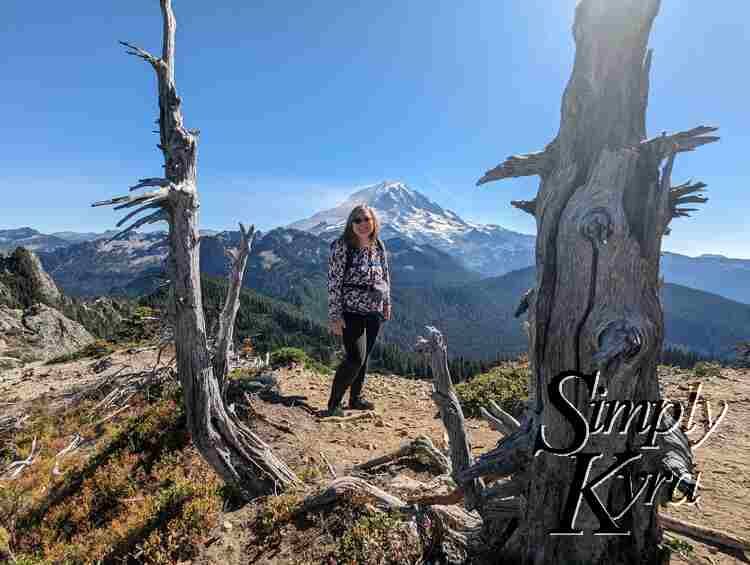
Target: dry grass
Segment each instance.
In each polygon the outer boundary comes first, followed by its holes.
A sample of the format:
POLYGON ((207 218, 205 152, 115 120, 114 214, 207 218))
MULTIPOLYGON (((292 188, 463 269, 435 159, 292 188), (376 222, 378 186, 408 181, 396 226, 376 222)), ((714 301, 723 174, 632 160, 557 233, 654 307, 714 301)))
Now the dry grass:
POLYGON ((66 413, 48 414, 44 402, 33 405, 31 424, 3 440, 2 460, 4 464, 27 455, 34 437, 41 449, 33 465, 15 479, 0 482, 0 521, 7 529, 10 549, 18 562, 90 563, 95 562, 174 563, 197 556, 203 535, 215 522, 223 503, 221 484, 193 448, 185 428, 184 413, 174 395, 166 394, 156 397, 132 399, 130 411, 98 428, 91 428, 89 412, 96 401, 88 399, 66 413), (67 445, 75 432, 81 432, 85 446, 60 461, 61 476, 54 475, 55 455, 67 445))

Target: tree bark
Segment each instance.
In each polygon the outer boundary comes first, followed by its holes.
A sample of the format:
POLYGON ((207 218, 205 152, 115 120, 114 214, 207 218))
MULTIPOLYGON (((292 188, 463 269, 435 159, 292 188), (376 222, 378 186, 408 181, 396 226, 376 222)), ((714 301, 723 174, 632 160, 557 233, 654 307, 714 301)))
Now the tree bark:
MULTIPOLYGON (((542 152, 509 159, 483 176, 477 184, 516 176, 540 175, 541 181, 537 197, 520 207, 537 218, 536 286, 526 297, 530 326, 530 437, 537 437, 542 424, 548 444, 559 448, 571 445, 574 435, 568 420, 550 403, 547 386, 561 371, 599 372, 599 385, 608 389, 608 400, 640 402, 660 400, 656 366, 663 339, 663 317, 659 294, 659 261, 662 239, 672 218, 684 214, 678 204, 705 201, 687 194, 701 190, 704 185, 669 186, 675 154, 717 140, 706 127, 646 141, 645 117, 648 99, 651 52, 646 49, 651 26, 660 6, 660 0, 581 0, 577 5, 573 34, 576 44, 575 66, 563 97, 559 134, 542 152)), ((621 520, 632 533, 628 536, 597 536, 599 523, 586 502, 582 502, 576 525, 584 534, 573 536, 550 536, 551 530, 560 529, 575 469, 574 459, 543 452, 534 458, 530 441, 526 446, 529 482, 524 490, 520 527, 507 547, 524 564, 579 562, 613 564, 658 563, 660 534, 654 506, 635 503, 621 520)), ((594 463, 591 478, 611 466, 615 455, 630 450, 637 452, 644 439, 631 428, 629 435, 592 435, 583 453, 604 453, 604 457, 594 463)), ((667 448, 633 463, 625 473, 629 478, 644 477, 645 473, 675 465, 692 472, 690 448, 667 452, 667 448)), ((619 513, 629 498, 625 480, 614 479, 596 488, 599 498, 612 513, 619 513)), ((579 411, 590 417, 589 393, 582 385, 564 389, 579 411)), ((507 453, 494 456, 496 468, 507 453)), ((487 454, 485 467, 488 471, 493 458, 487 454)))
POLYGON ((271 452, 270 448, 226 409, 222 398, 220 382, 224 382, 227 369, 227 355, 239 302, 239 291, 253 234, 242 229, 241 248, 233 256, 230 286, 222 313, 221 326, 213 358, 209 350, 202 304, 199 262, 198 196, 196 171, 198 131, 184 128, 180 98, 177 94, 174 77, 174 59, 176 23, 170 0, 161 0, 163 23, 163 45, 161 57, 156 57, 141 48, 122 42, 129 49, 128 53, 139 57, 150 63, 156 72, 158 84, 160 149, 164 157, 164 177, 141 179, 130 191, 154 186, 158 189, 138 196, 122 196, 94 204, 94 206, 116 204, 115 209, 138 207, 119 221, 118 226, 149 208, 157 211, 136 221, 118 234, 115 238, 144 225, 160 221, 168 221, 170 250, 168 267, 172 284, 176 357, 178 374, 183 388, 188 429, 199 452, 224 481, 236 487, 245 498, 278 492, 297 481, 293 472, 271 452))

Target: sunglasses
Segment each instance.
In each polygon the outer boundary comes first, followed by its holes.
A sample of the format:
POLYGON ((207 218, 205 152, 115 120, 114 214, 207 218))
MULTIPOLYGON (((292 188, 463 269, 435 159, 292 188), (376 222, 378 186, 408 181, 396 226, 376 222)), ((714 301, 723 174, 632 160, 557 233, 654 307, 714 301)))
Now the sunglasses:
POLYGON ((373 220, 371 218, 367 217, 359 217, 353 219, 353 223, 358 224, 365 222, 365 223, 369 223, 373 220))

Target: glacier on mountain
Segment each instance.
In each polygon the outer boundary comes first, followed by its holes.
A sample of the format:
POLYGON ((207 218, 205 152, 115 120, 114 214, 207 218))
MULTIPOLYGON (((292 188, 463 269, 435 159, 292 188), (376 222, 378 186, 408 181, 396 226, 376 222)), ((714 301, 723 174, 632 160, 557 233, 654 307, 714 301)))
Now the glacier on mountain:
POLYGON ((345 201, 333 208, 317 212, 308 218, 292 223, 285 227, 307 231, 330 241, 340 234, 353 207, 359 204, 366 204, 375 210, 381 222, 381 237, 385 240, 398 237, 410 240, 415 244, 429 244, 459 259, 465 266, 486 276, 500 275, 507 272, 532 265, 534 261, 534 236, 513 232, 497 225, 473 223, 465 220, 453 211, 445 209, 419 192, 398 181, 385 181, 359 189, 351 194, 345 201))

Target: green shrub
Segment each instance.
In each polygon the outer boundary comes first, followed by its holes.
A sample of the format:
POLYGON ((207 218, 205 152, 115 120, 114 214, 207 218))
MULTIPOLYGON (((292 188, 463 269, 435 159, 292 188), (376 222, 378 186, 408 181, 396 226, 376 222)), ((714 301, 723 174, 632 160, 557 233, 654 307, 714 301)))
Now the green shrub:
POLYGON ((126 341, 134 343, 138 343, 154 339, 158 335, 160 327, 159 312, 157 309, 147 306, 139 306, 133 311, 132 315, 122 322, 117 338, 120 341, 126 341))
POLYGON ((696 377, 702 379, 708 379, 721 376, 722 367, 719 363, 701 361, 696 364, 693 370, 696 377))
POLYGON ((254 380, 261 373, 261 369, 250 368, 244 367, 240 367, 231 370, 228 375, 229 380, 254 380))
POLYGON ((282 526, 292 520, 295 514, 299 509, 304 497, 300 492, 293 489, 280 495, 270 496, 265 499, 265 504, 259 510, 255 520, 254 529, 261 538, 269 537, 275 534, 280 535, 282 526))
POLYGON ((324 375, 329 375, 333 373, 333 369, 332 368, 317 360, 308 357, 304 362, 305 368, 312 372, 324 375))
POLYGON ((0 526, 0 560, 9 558, 10 553, 10 536, 8 532, 4 527, 0 526))
POLYGON ((284 347, 270 353, 270 362, 273 367, 286 366, 294 363, 299 364, 303 364, 308 358, 306 352, 301 349, 292 347, 284 347))
POLYGON ((421 549, 414 542, 414 536, 410 535, 407 524, 395 514, 376 511, 362 515, 341 538, 335 556, 336 562, 350 564, 393 564, 416 563, 421 562, 421 549))
POLYGON ((670 550, 683 556, 687 556, 693 553, 694 549, 693 545, 686 541, 673 537, 664 537, 663 545, 670 549, 670 550))
POLYGON ((500 407, 514 415, 520 414, 523 404, 528 399, 528 385, 529 373, 528 369, 512 366, 500 366, 478 375, 463 383, 456 385, 455 389, 466 417, 481 417, 480 408, 486 406, 491 399, 496 402, 500 407))

